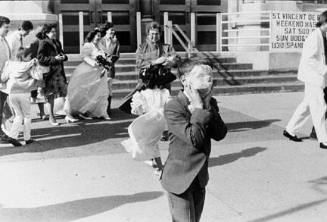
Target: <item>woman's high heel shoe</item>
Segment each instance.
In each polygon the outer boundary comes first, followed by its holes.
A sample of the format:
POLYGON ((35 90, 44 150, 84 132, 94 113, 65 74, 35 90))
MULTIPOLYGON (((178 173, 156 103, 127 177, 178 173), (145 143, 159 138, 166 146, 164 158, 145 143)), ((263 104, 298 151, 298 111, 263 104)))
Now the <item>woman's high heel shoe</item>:
POLYGON ((106 115, 102 117, 103 119, 107 120, 111 120, 110 116, 108 115, 106 115))
POLYGON ((50 117, 49 119, 49 123, 54 126, 58 126, 59 124, 55 119, 50 117))
POLYGON ((78 122, 78 119, 73 118, 69 116, 66 116, 65 119, 66 123, 73 123, 78 122))

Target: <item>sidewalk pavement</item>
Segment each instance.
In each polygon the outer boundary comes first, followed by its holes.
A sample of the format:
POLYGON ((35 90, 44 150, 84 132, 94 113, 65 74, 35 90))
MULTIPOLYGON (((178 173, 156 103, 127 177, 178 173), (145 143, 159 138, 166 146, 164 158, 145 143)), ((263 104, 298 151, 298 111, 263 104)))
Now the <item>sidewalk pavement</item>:
MULTIPOLYGON (((46 122, 35 122, 32 134, 37 142, 31 146, 15 148, 5 144, 0 145, 0 221, 35 222, 41 221, 50 222, 54 221, 113 222, 146 222, 151 221, 162 222, 171 221, 166 195, 159 182, 153 175, 153 170, 141 162, 133 161, 119 143, 127 137, 127 127, 133 118, 115 110, 112 121, 89 121, 52 127, 46 122)), ((213 142, 210 163, 210 179, 207 188, 206 200, 201 222, 264 222, 269 221, 323 222, 327 221, 327 151, 319 149, 317 141, 307 139, 301 143, 294 143, 282 137, 282 131, 304 93, 276 93, 218 97, 221 114, 229 129, 227 137, 222 142, 213 142)), ((312 126, 309 120, 302 130, 302 136, 308 136, 312 126)), ((167 157, 168 143, 160 143, 163 160, 167 157)))

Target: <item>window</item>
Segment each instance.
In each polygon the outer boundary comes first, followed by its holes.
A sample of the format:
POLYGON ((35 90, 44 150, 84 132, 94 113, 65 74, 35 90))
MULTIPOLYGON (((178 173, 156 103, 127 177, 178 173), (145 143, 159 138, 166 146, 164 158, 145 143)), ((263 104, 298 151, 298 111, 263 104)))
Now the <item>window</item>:
POLYGON ((66 4, 83 3, 81 4, 85 3, 87 3, 85 4, 89 3, 89 0, 61 0, 61 3, 66 4))
POLYGON ((184 5, 185 4, 185 0, 160 0, 160 4, 183 4, 184 5))
MULTIPOLYGON (((63 15, 63 25, 79 25, 79 16, 78 12, 64 12, 63 15)), ((84 12, 83 17, 83 21, 84 25, 90 25, 90 16, 88 12, 84 12)))
POLYGON ((102 0, 102 3, 105 4, 129 4, 129 0, 102 0))
POLYGON ((216 14, 209 14, 211 13, 202 14, 198 13, 200 14, 197 14, 197 24, 200 25, 216 25, 216 14))
MULTIPOLYGON (((184 12, 169 12, 168 14, 169 20, 171 20, 173 24, 185 25, 186 21, 185 14, 184 12)), ((160 23, 162 24, 164 23, 163 18, 163 13, 161 13, 160 18, 160 23)))
MULTIPOLYGON (((125 11, 119 12, 114 11, 113 13, 112 11, 112 20, 113 24, 118 25, 129 25, 130 23, 130 19, 129 12, 123 12, 125 11)), ((107 21, 107 12, 104 12, 102 15, 102 21, 107 21)))
POLYGON ((199 31, 197 34, 197 44, 201 45, 202 44, 216 44, 216 32, 214 31, 199 31))
POLYGON ((119 41, 120 45, 130 45, 131 42, 130 37, 130 32, 126 31, 117 31, 115 32, 117 37, 117 38, 119 41))
POLYGON ((200 5, 221 5, 221 0, 197 0, 197 4, 200 5))

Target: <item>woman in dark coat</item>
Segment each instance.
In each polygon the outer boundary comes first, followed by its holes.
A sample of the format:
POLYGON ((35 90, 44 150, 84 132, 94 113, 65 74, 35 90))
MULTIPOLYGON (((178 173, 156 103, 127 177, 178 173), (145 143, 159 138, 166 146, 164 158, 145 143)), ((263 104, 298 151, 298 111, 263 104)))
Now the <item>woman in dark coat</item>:
MULTIPOLYGON (((56 25, 46 25, 42 31, 45 35, 45 39, 41 41, 38 49, 38 53, 37 57, 41 65, 49 67, 50 71, 44 74, 44 80, 45 84, 44 91, 45 97, 49 105, 49 121, 51 124, 56 126, 59 125, 56 121, 53 110, 54 106, 54 99, 58 97, 66 97, 67 93, 67 81, 66 76, 64 70, 63 62, 68 60, 68 59, 63 50, 60 41, 56 39, 56 25)), ((65 122, 73 122, 78 121, 69 115, 66 115, 65 122)))

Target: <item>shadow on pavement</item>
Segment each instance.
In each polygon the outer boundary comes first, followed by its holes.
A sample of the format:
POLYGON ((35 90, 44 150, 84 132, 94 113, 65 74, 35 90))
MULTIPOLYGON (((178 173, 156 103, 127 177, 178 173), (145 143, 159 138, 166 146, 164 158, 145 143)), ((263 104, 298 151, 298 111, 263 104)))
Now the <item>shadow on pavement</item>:
POLYGON ((128 133, 127 128, 132 121, 134 117, 133 115, 126 114, 118 110, 113 110, 113 119, 109 121, 101 120, 85 120, 70 124, 65 124, 60 126, 32 129, 32 138, 36 140, 36 142, 28 146, 18 147, 13 147, 10 145, 0 148, 0 156, 10 155, 12 154, 28 152, 40 152, 71 147, 75 147, 94 144, 109 139, 122 139, 128 137, 128 133))
POLYGON ((307 203, 299 205, 295 207, 270 215, 258 219, 247 221, 250 222, 265 222, 277 219, 299 211, 304 210, 308 208, 313 207, 317 205, 321 204, 327 201, 327 198, 324 199, 307 203))
POLYGON ((256 147, 252 147, 254 148, 250 148, 242 150, 241 152, 228 154, 219 156, 220 157, 214 157, 209 159, 209 167, 212 167, 219 166, 231 163, 236 161, 242 158, 245 158, 254 156, 258 153, 262 152, 268 148, 256 147))
POLYGON ((227 123, 228 132, 238 132, 245 131, 253 129, 257 129, 266 127, 274 123, 275 122, 282 121, 279 119, 270 119, 268 120, 263 120, 249 121, 241 122, 227 123))
POLYGON ((125 204, 132 203, 148 201, 159 198, 164 193, 157 191, 152 192, 146 192, 138 193, 131 195, 120 195, 101 197, 86 199, 79 200, 34 208, 4 208, 0 209, 0 221, 15 221, 34 222, 45 221, 49 222, 54 221, 70 221, 79 219, 90 216, 99 214, 113 209, 125 204))
POLYGON ((322 194, 326 195, 327 193, 327 176, 324 176, 326 177, 322 177, 314 180, 312 180, 308 182, 312 184, 312 189, 322 194))

